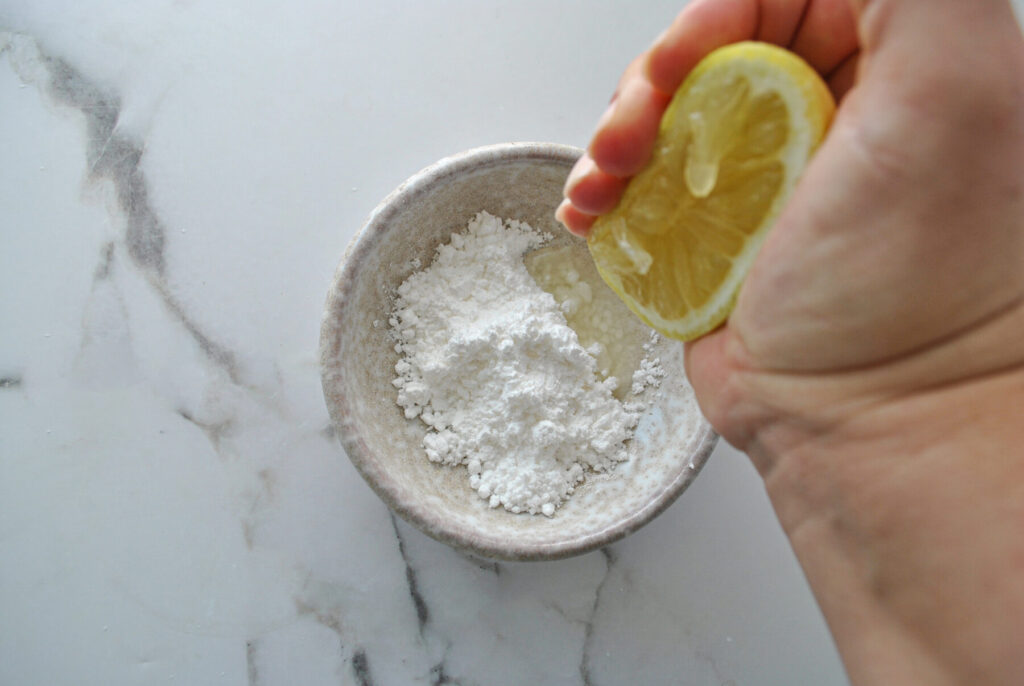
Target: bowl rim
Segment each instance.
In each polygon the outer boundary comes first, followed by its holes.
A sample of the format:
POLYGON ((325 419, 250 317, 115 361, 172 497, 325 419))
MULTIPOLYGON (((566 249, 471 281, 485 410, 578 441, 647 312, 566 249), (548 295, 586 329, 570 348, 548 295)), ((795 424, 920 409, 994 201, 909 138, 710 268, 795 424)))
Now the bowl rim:
POLYGON ((349 294, 357 282, 361 255, 366 255, 377 248, 392 218, 402 207, 400 200, 413 198, 440 180, 463 171, 476 170, 526 160, 546 161, 566 164, 567 171, 584 152, 578 148, 560 143, 514 142, 477 147, 442 158, 408 178, 378 204, 346 247, 332 279, 323 313, 319 346, 322 389, 333 427, 346 454, 361 476, 390 509, 424 533, 457 549, 486 557, 512 561, 556 560, 583 554, 618 541, 653 520, 672 504, 694 480, 710 456, 719 437, 704 417, 687 465, 653 498, 642 507, 598 530, 576 538, 548 543, 524 544, 464 527, 431 513, 422 503, 402 498, 398 488, 378 462, 353 421, 350 409, 355 402, 342 392, 331 393, 331 388, 344 387, 345 374, 339 363, 343 351, 338 331, 348 309, 349 294))

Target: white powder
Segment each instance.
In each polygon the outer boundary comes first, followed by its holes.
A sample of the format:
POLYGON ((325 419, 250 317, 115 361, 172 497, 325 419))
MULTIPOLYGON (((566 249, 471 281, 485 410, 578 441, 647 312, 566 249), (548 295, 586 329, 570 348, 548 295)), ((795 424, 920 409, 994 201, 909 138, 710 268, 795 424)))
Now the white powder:
MULTIPOLYGON (((470 487, 493 507, 504 506, 509 512, 551 515, 583 479, 587 470, 603 472, 627 458, 625 445, 638 421, 639 406, 622 404, 612 394, 618 383, 614 376, 601 381, 594 351, 585 350, 553 297, 538 286, 523 264, 523 254, 551 239, 522 222, 501 220, 483 211, 439 250, 431 266, 413 274, 400 286, 390 325, 402 358, 396 365, 397 402, 409 418, 419 417, 428 427, 422 443, 427 457, 436 463, 467 466, 470 487)), ((645 359, 633 377, 634 393, 659 382, 663 373, 656 360, 645 359)))
POLYGON ((633 376, 631 392, 635 395, 642 393, 648 387, 655 387, 659 386, 666 373, 658 358, 654 357, 656 343, 658 339, 658 334, 652 330, 648 339, 643 345, 643 349, 646 354, 641 360, 633 376))

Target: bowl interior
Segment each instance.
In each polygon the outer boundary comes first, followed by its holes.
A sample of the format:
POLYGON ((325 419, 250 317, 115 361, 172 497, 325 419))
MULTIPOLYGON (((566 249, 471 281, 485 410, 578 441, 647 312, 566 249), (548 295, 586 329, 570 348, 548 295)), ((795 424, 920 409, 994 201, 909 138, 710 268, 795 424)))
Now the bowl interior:
POLYGON ((469 488, 466 469, 438 466, 427 461, 421 443, 426 428, 419 419, 407 420, 395 401, 394 366, 398 359, 387 323, 396 287, 416 269, 415 264, 429 265, 437 246, 446 242, 481 209, 503 218, 519 219, 553 235, 553 240, 586 252, 586 242, 568 235, 552 218, 568 171, 581 151, 572 147, 543 144, 515 144, 474 150, 442 161, 407 181, 378 207, 346 253, 329 294, 322 331, 321 358, 324 393, 334 423, 347 454, 373 488, 396 512, 433 537, 478 554, 509 559, 549 559, 581 553, 615 540, 650 520, 679 496, 703 464, 717 438, 700 414, 683 370, 682 347, 677 341, 660 340, 657 353, 667 374, 629 446, 630 459, 607 476, 591 474, 553 517, 510 514, 502 509, 492 509, 469 488))

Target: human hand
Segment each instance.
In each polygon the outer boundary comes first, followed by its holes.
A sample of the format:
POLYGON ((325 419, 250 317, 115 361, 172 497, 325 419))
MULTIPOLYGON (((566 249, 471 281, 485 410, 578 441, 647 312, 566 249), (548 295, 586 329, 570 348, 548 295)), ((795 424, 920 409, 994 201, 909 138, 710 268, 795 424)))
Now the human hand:
POLYGON ((700 0, 688 6, 662 37, 627 69, 585 155, 571 174, 558 216, 575 233, 586 234, 595 216, 613 209, 627 181, 649 158, 662 111, 688 71, 709 51, 727 43, 757 38, 782 45, 801 55, 826 78, 840 102, 832 129, 764 243, 725 327, 687 346, 687 370, 706 416, 729 441, 748 452, 764 476, 773 502, 820 600, 855 681, 939 683, 951 674, 989 683, 1024 683, 1024 666, 1006 638, 1024 630, 1024 583, 1019 581, 1024 550, 1024 435, 1015 427, 1024 398, 1024 47, 1011 7, 1001 0, 700 0))
MULTIPOLYGON (((690 371, 710 417, 741 447, 754 438, 750 427, 732 417, 731 404, 720 390, 733 368, 821 374, 874 367, 948 339, 1009 310, 1024 297, 1024 235, 1019 227, 1024 211, 1020 173, 1024 166, 1024 65, 1019 30, 1005 1, 910 0, 905 2, 833 0, 706 0, 690 4, 652 48, 628 67, 584 157, 571 173, 558 217, 574 232, 585 234, 596 215, 613 209, 629 177, 648 161, 660 118, 673 91, 702 56, 726 43, 753 38, 781 44, 801 55, 826 78, 841 103, 833 127, 764 245, 726 328, 690 347, 690 371)), ((924 378, 906 379, 903 386, 930 384, 981 370, 966 369, 933 371, 924 378)))

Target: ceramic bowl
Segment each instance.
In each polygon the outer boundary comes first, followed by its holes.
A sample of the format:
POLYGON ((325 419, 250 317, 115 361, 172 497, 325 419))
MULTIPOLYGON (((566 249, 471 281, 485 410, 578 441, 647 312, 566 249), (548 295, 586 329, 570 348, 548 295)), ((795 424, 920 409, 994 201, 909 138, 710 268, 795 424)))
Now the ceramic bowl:
POLYGON ((425 456, 421 442, 426 428, 419 419, 407 420, 395 402, 394 367, 398 357, 387 324, 395 290, 414 270, 414 260, 429 266, 436 248, 483 209, 499 217, 522 220, 555 236, 554 240, 586 252, 586 242, 567 233, 552 219, 568 172, 582 150, 557 144, 514 143, 483 147, 445 158, 407 180, 375 209, 342 258, 328 295, 322 327, 320 352, 323 389, 330 416, 345 452, 366 481, 395 512, 432 537, 470 553, 510 560, 556 559, 583 553, 620 539, 656 517, 689 486, 707 459, 718 437, 700 414, 683 370, 682 344, 661 338, 656 351, 668 375, 656 390, 629 446, 629 459, 607 475, 591 474, 552 517, 510 513, 501 508, 492 509, 469 488, 466 470, 432 464, 425 456))

